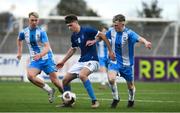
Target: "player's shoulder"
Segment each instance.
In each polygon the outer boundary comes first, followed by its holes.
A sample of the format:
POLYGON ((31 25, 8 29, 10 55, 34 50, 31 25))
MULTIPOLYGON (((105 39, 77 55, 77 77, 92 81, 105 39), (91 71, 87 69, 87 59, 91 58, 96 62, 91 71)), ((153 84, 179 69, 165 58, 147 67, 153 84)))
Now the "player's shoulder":
POLYGON ((115 36, 116 34, 116 29, 115 31, 114 27, 110 27, 106 33, 108 35, 115 36))
POLYGON ((22 31, 28 31, 29 29, 29 27, 25 27, 22 31))
POLYGON ((107 32, 116 32, 114 28, 115 27, 110 27, 107 32))
POLYGON ((81 30, 85 32, 92 31, 96 31, 98 30, 94 28, 89 26, 84 26, 80 28, 83 29, 81 30))
MULTIPOLYGON (((31 29, 29 27, 25 27, 25 28, 20 31, 22 32, 27 32, 31 29)), ((44 32, 45 32, 45 30, 38 26, 37 28, 36 26, 36 30, 38 30, 44 32)))
POLYGON ((41 32, 46 32, 43 28, 38 26, 36 29, 41 32))
POLYGON ((126 27, 124 30, 124 32, 127 32, 125 33, 130 34, 134 32, 132 29, 126 27))
POLYGON ((124 30, 126 34, 130 37, 134 37, 135 35, 135 37, 139 35, 134 31, 132 29, 126 28, 124 29, 126 30, 124 30))
POLYGON ((27 27, 23 28, 20 32, 21 33, 25 33, 29 32, 29 27, 27 27))

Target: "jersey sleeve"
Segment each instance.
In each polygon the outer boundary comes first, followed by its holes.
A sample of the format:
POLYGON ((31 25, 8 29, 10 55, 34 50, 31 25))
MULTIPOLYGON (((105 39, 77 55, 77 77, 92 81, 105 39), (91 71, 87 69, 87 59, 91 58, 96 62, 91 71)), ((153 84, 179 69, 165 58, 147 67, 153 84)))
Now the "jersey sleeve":
POLYGON ((129 32, 130 41, 133 43, 135 43, 139 41, 140 36, 135 32, 131 30, 129 32))
POLYGON ((76 41, 72 39, 75 39, 73 38, 74 36, 72 34, 71 39, 71 47, 74 47, 72 48, 77 47, 79 46, 74 42, 76 41))
POLYGON ((44 31, 42 31, 41 34, 41 39, 42 43, 44 43, 48 42, 48 37, 46 32, 44 31))
POLYGON ((24 40, 25 38, 24 32, 20 32, 18 36, 19 41, 20 40, 24 40))

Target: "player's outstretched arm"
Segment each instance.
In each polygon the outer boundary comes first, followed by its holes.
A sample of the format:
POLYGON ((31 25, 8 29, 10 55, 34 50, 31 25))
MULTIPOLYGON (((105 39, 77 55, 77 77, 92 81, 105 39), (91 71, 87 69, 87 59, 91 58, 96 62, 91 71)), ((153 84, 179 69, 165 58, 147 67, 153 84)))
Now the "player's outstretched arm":
POLYGON ((59 61, 56 66, 58 68, 62 68, 67 60, 76 52, 76 48, 71 47, 68 51, 63 59, 64 60, 59 61))
POLYGON ((139 40, 139 42, 144 43, 146 48, 151 49, 152 47, 152 46, 151 42, 146 40, 144 37, 140 37, 139 40))
POLYGON ((96 44, 97 41, 95 40, 89 40, 86 42, 86 46, 92 46, 92 45, 96 44))

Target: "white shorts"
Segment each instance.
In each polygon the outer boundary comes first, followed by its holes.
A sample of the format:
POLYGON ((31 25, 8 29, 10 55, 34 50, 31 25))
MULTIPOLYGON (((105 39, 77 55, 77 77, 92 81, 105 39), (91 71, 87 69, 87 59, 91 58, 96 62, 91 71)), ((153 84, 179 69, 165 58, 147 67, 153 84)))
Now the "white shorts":
POLYGON ((99 69, 99 62, 97 61, 90 61, 86 62, 79 62, 73 65, 68 71, 68 73, 72 73, 79 74, 79 73, 81 70, 82 69, 85 67, 89 69, 91 73, 94 72, 98 71, 99 69))

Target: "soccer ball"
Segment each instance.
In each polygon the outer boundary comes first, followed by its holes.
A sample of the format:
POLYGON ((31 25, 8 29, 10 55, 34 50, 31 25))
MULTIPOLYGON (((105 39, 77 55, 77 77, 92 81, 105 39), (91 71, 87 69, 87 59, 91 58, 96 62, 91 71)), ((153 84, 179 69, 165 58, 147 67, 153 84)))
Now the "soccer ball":
POLYGON ((63 102, 66 104, 71 104, 71 105, 75 104, 76 98, 76 94, 70 91, 65 91, 62 96, 63 102))

